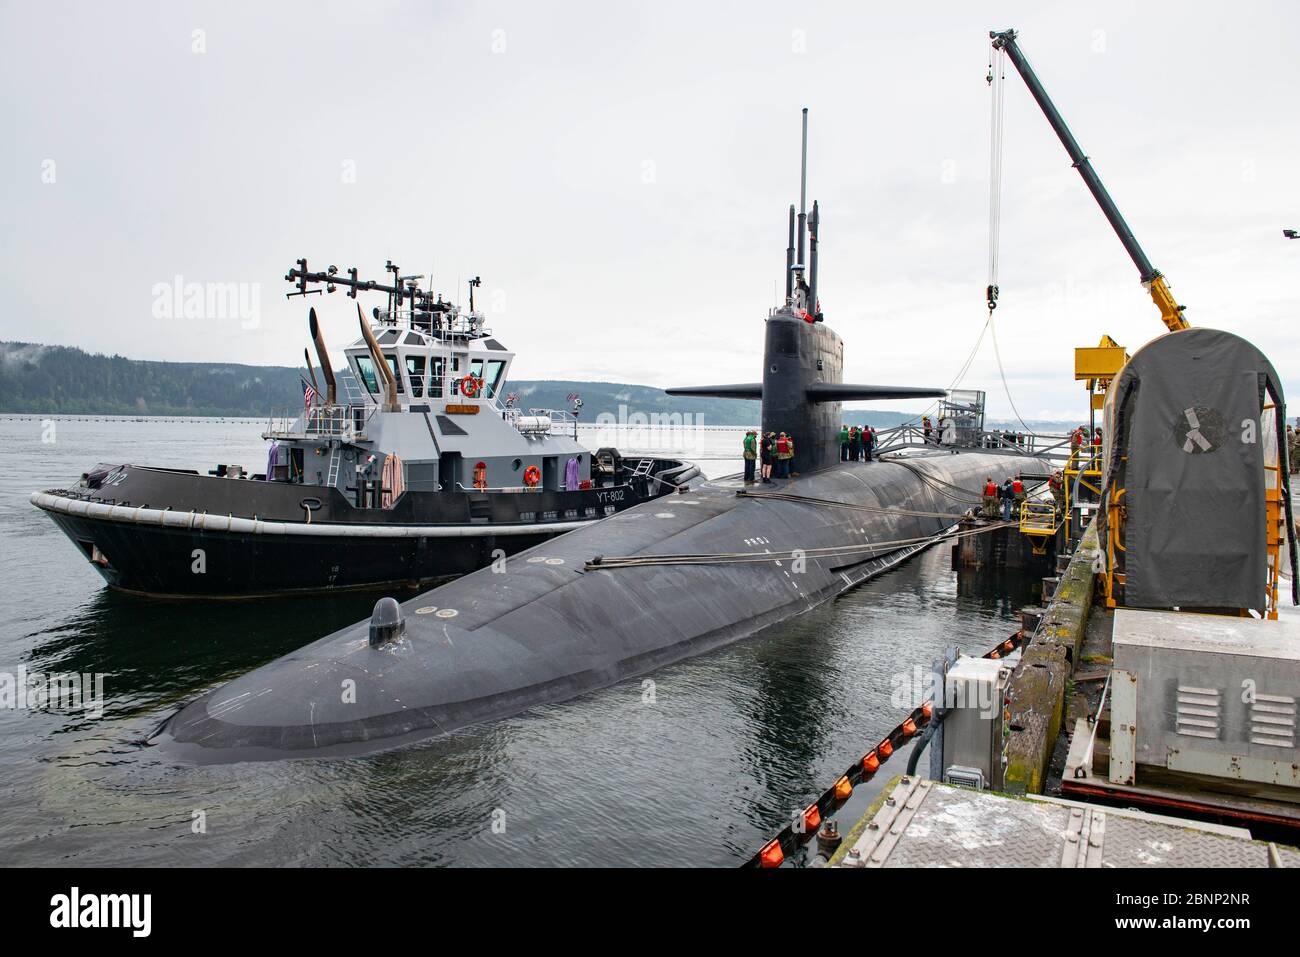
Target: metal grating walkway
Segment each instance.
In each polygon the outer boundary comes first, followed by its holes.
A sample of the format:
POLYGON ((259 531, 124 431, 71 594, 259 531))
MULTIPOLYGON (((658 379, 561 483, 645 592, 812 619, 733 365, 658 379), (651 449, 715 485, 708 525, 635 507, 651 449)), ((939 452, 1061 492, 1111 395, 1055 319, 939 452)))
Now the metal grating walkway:
POLYGON ((924 779, 903 777, 871 818, 853 832, 831 864, 837 867, 1260 867, 1277 866, 1300 867, 1300 851, 1251 840, 1247 831, 1132 811, 1091 806, 1045 797, 1022 799, 945 785, 924 779))

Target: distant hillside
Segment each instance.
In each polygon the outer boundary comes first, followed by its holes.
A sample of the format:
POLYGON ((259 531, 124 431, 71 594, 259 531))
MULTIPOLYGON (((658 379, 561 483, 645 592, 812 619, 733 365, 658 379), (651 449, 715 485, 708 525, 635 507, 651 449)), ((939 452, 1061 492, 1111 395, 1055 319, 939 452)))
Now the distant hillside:
MULTIPOLYGON (((289 367, 230 364, 146 361, 88 353, 78 348, 0 341, 0 412, 135 415, 259 416, 296 407, 302 401, 301 370, 289 367)), ((758 402, 700 398, 673 398, 654 387, 613 383, 545 380, 519 380, 508 383, 507 388, 518 395, 520 407, 568 408, 567 395, 577 392, 583 398, 582 421, 592 422, 605 413, 619 420, 636 415, 692 415, 697 425, 747 425, 758 423, 758 402)), ((894 413, 869 413, 871 420, 878 425, 906 418, 894 413)))
MULTIPOLYGON (((89 353, 77 348, 0 341, 0 412, 51 414, 170 415, 258 417, 295 408, 302 402, 301 370, 289 367, 230 364, 144 361, 89 353)), ((655 387, 614 383, 549 380, 518 380, 508 383, 506 389, 519 395, 519 407, 568 408, 567 395, 578 392, 582 398, 581 421, 592 422, 604 414, 621 423, 634 416, 691 415, 694 425, 742 426, 759 424, 759 402, 703 398, 674 398, 655 387)), ((913 418, 906 412, 845 410, 844 422, 888 427, 913 418)))
POLYGON ((302 402, 298 371, 283 367, 261 367, 222 363, 184 363, 144 361, 89 353, 76 348, 0 341, 0 412, 73 413, 136 415, 258 416, 302 402))

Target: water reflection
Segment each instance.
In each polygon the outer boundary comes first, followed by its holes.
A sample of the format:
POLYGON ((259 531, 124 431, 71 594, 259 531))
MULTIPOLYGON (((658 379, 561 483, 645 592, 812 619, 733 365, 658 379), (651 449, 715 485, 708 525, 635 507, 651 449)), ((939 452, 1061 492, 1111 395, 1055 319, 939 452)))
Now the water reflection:
MULTIPOLYGON (((646 703, 641 678, 397 751, 349 759, 192 767, 165 763, 139 742, 182 700, 369 615, 376 593, 239 602, 169 602, 112 594, 56 529, 25 502, 28 493, 101 458, 128 430, 140 462, 256 461, 231 449, 250 427, 109 425, 60 429, 59 464, 20 456, 1 480, 0 583, 17 600, 0 625, 0 666, 107 674, 108 715, 97 722, 65 713, 0 711, 0 770, 7 797, 0 805, 0 856, 6 863, 198 866, 260 864, 737 865, 903 717, 890 701, 894 678, 955 645, 980 653, 1009 634, 1038 579, 1011 574, 955 575, 945 547, 933 549, 839 599, 741 642, 655 672, 656 699, 646 703), (207 831, 195 832, 196 814, 202 814, 207 831)), ((0 441, 14 448, 33 448, 33 438, 0 422, 0 441)), ((733 453, 740 437, 718 433, 716 455, 733 453)), ((851 800, 866 805, 873 789, 860 787, 851 800)), ((907 755, 900 751, 889 766, 902 768, 907 755)))
POLYGON ((283 598, 265 601, 205 602, 155 600, 120 594, 103 586, 65 618, 23 635, 31 646, 25 660, 31 670, 105 674, 111 714, 125 713, 141 705, 190 695, 217 681, 243 673, 369 615, 377 595, 351 592, 308 598, 283 598))

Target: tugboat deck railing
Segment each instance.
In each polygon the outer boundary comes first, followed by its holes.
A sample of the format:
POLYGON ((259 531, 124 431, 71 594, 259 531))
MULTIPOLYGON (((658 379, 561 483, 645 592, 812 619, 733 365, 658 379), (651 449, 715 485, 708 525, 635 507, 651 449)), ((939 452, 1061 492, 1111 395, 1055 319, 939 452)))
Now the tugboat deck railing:
POLYGON ((262 435, 263 440, 283 440, 287 441, 336 438, 351 441, 364 440, 366 426, 378 407, 357 404, 341 405, 315 406, 305 410, 305 415, 299 416, 272 414, 262 435))
POLYGON ((554 435, 567 433, 576 441, 578 437, 578 417, 569 411, 538 408, 529 408, 525 414, 521 409, 509 406, 503 407, 494 403, 493 407, 498 410, 504 419, 521 433, 530 434, 520 427, 519 420, 525 417, 548 417, 553 425, 547 434, 554 435))

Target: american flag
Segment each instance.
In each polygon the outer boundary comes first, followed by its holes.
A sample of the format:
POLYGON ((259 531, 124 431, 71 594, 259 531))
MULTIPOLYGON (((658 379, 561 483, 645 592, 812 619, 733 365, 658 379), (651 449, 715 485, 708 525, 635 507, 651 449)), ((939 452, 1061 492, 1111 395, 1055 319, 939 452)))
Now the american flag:
POLYGON ((301 379, 304 397, 304 408, 309 408, 313 406, 316 398, 316 390, 307 382, 301 379))

